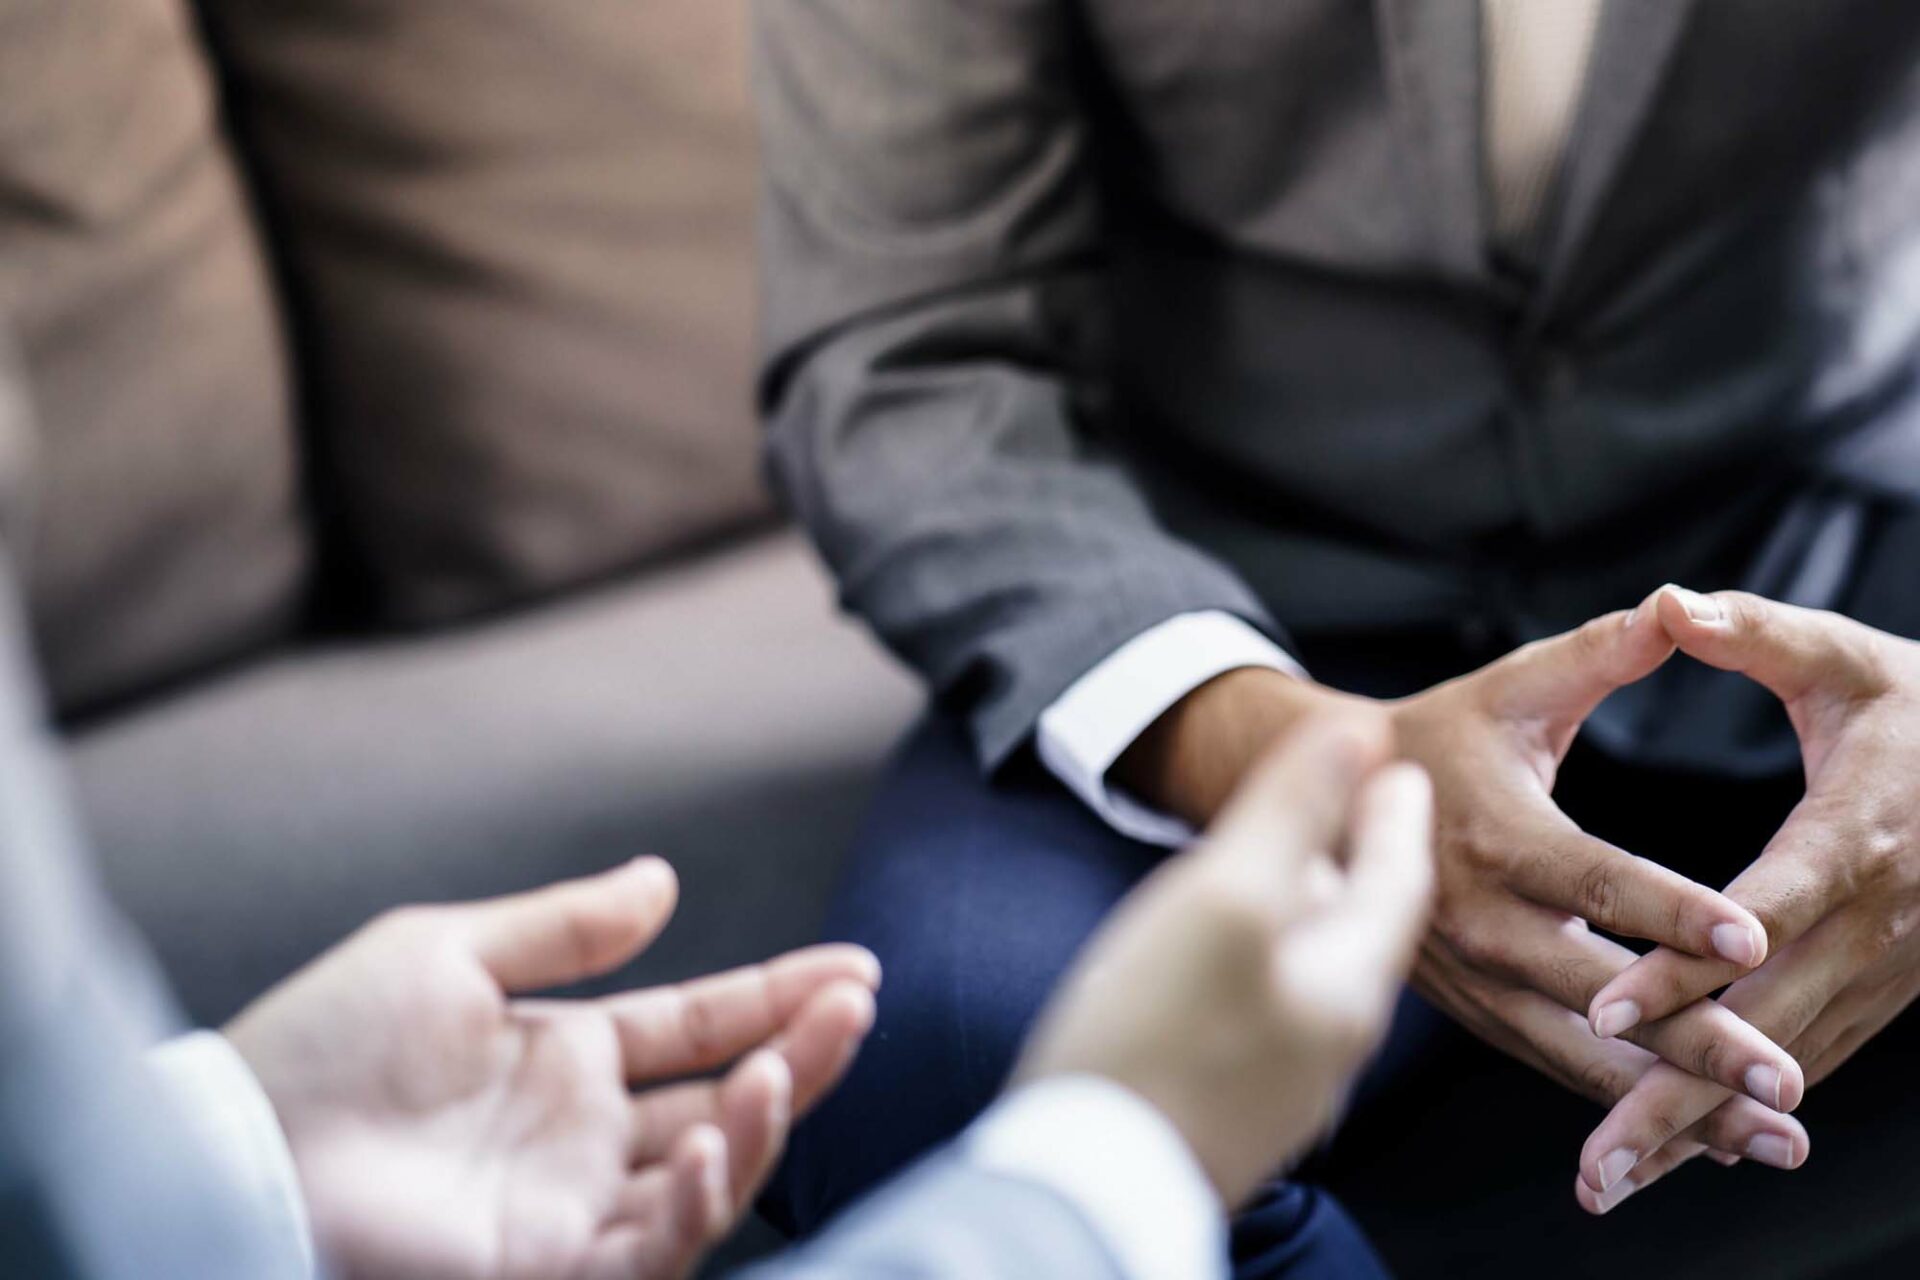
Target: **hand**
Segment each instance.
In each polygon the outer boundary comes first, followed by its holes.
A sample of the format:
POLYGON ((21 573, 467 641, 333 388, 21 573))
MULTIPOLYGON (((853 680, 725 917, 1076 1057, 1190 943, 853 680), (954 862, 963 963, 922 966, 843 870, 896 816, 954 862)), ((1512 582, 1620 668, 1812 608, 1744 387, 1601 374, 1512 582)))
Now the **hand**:
POLYGON ((1423 923, 1430 886, 1431 792, 1423 772, 1406 764, 1375 771, 1389 753, 1384 725, 1321 720, 1304 728, 1254 774, 1204 841, 1166 863, 1116 910, 1045 1011, 1016 1072, 1017 1081, 1086 1073, 1112 1079, 1155 1106, 1185 1136, 1227 1206, 1241 1204, 1265 1176, 1302 1151, 1328 1127, 1352 1075, 1382 1034, 1423 923))
MULTIPOLYGON (((1727 896, 1752 911, 1767 929, 1775 955, 1750 976, 1710 960, 1657 949, 1606 985, 1593 999, 1593 1021, 1620 1027, 1659 1017, 1731 982, 1721 1002, 1791 1050, 1814 1083, 1826 1077, 1911 1003, 1920 988, 1920 744, 1920 646, 1833 614, 1799 609, 1736 592, 1707 597, 1669 587, 1658 595, 1657 619, 1683 651, 1716 667, 1746 674, 1783 700, 1800 739, 1807 781, 1806 796, 1754 864, 1727 888, 1727 896)), ((1632 1171, 1628 1191, 1648 1186, 1665 1168, 1634 1167, 1675 1140, 1689 1142, 1699 1123, 1725 1105, 1726 1092, 1669 1070, 1655 1069, 1604 1121, 1583 1150, 1580 1193, 1591 1208, 1620 1202, 1620 1180, 1632 1171)), ((1763 1141, 1741 1154, 1781 1168, 1796 1168, 1808 1155, 1807 1145, 1763 1141)))
POLYGON ((1583 1017, 1595 992, 1635 960, 1634 952, 1593 932, 1588 924, 1703 954, 1722 952, 1750 967, 1764 957, 1764 935, 1753 915, 1713 891, 1584 834, 1550 799, 1557 769, 1580 725, 1606 695, 1651 673, 1673 654, 1673 642, 1643 614, 1615 613, 1564 635, 1524 647, 1480 671, 1395 703, 1351 697, 1275 672, 1244 670, 1202 687, 1152 729, 1121 763, 1123 784, 1191 819, 1203 819, 1253 752, 1315 709, 1389 723, 1404 755, 1425 765, 1435 784, 1438 819, 1434 921, 1413 976, 1419 990, 1482 1038, 1585 1096, 1611 1105, 1653 1064, 1635 1045, 1735 1089, 1766 1081, 1755 1105, 1730 1108, 1712 1133, 1717 1148, 1739 1152, 1759 1133, 1800 1137, 1798 1125, 1776 1113, 1798 1104, 1802 1077, 1791 1057, 1729 1011, 1704 1000, 1634 1029, 1627 1045, 1597 1039, 1583 1017))
POLYGON ((836 1083, 871 1024, 878 963, 858 947, 819 947, 713 978, 586 1001, 524 1001, 515 995, 614 971, 649 944, 673 913, 677 882, 664 861, 645 858, 601 875, 484 903, 406 908, 379 919, 248 1008, 226 1031, 271 1098, 292 1150, 323 1256, 344 1277, 375 1275, 602 1280, 684 1276, 739 1217, 782 1148, 792 1117, 836 1083), (629 1090, 721 1066, 748 1054, 725 1078, 629 1090))

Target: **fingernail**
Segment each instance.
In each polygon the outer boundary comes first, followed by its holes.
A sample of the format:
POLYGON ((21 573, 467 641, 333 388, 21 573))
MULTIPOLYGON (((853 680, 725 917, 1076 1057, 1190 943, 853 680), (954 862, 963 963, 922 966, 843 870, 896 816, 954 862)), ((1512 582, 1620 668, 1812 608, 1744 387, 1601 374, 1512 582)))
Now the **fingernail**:
POLYGON ((1710 933, 1713 950, 1726 961, 1748 968, 1759 961, 1761 943, 1753 926, 1741 923, 1726 923, 1714 927, 1710 933))
POLYGON ((1779 1169, 1788 1170, 1793 1169, 1793 1144, 1790 1138, 1778 1134, 1764 1133, 1752 1137, 1747 1148, 1747 1156, 1759 1162, 1779 1169))
POLYGON ((1755 1099, 1777 1111, 1781 1109, 1782 1073, 1777 1067, 1763 1064, 1757 1064, 1748 1068, 1744 1076, 1745 1089, 1755 1099))
POLYGON ((1616 1207, 1636 1190, 1633 1180, 1629 1178, 1622 1181, 1611 1189, 1597 1197, 1596 1208, 1600 1214, 1606 1214, 1616 1207))
POLYGON ((1722 606, 1714 599, 1681 587, 1674 586, 1668 588, 1694 623, 1711 624, 1724 620, 1725 615, 1722 606))
POLYGON ((629 865, 633 874, 655 882, 663 881, 671 876, 671 868, 665 860, 655 855, 643 855, 632 860, 629 865))
POLYGON ((1599 1171, 1603 1196, 1635 1168, 1639 1161, 1638 1153, 1629 1149, 1621 1148, 1608 1153, 1600 1162, 1599 1171))
POLYGON ((1640 1023, 1643 1014, 1640 1006, 1634 1000, 1621 1000, 1608 1003, 1599 1010, 1594 1021, 1594 1029, 1596 1036, 1602 1039, 1614 1039, 1640 1023))
POLYGON ((1735 1167, 1740 1163, 1740 1157, 1728 1152, 1708 1151, 1708 1157, 1724 1167, 1730 1168, 1735 1167))

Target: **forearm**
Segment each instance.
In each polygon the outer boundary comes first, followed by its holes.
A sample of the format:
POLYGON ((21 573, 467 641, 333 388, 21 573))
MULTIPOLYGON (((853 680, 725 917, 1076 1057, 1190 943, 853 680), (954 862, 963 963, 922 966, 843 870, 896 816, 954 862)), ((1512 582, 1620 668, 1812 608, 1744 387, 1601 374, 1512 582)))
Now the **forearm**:
POLYGON ((1080 420, 1105 370, 1099 347, 1103 226, 1088 146, 1090 131, 1052 0, 981 6, 950 0, 915 7, 858 0, 758 6, 766 157, 767 414, 773 471, 782 490, 836 572, 845 602, 970 720, 983 764, 992 768, 1030 739, 1041 712, 1078 678, 1131 638, 1181 613, 1217 609, 1262 623, 1261 605, 1231 571, 1161 528, 1127 468, 1080 420))

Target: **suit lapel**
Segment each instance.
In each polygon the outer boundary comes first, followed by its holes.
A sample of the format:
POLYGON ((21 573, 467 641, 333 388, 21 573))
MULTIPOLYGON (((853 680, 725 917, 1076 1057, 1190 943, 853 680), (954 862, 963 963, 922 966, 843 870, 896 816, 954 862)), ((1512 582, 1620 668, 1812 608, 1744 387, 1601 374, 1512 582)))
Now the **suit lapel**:
POLYGON ((1629 156, 1666 75, 1697 0, 1606 0, 1585 90, 1562 172, 1540 286, 1535 298, 1535 315, 1542 315, 1561 293, 1629 156))
POLYGON ((1487 225, 1482 156, 1482 109, 1481 0, 1374 0, 1396 117, 1410 155, 1419 168, 1436 253, 1447 274, 1462 282, 1485 278, 1487 225))

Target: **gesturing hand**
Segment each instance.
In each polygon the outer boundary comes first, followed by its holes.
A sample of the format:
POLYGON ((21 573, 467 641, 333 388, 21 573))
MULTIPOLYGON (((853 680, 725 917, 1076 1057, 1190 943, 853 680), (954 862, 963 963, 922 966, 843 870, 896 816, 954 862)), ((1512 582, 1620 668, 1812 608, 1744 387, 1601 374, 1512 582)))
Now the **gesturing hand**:
POLYGON ((677 882, 665 862, 646 858, 594 877, 483 903, 407 908, 380 918, 243 1012, 226 1032, 259 1078, 288 1136, 323 1255, 341 1275, 605 1280, 683 1276, 736 1220, 781 1150, 791 1119, 837 1081, 871 1023, 878 964, 858 947, 820 947, 701 981, 577 1002, 519 1000, 514 995, 613 971, 649 944, 673 913, 677 882), (748 1054, 724 1079, 641 1087, 721 1066, 748 1054))
MULTIPOLYGON (((1714 666, 1748 675, 1782 699, 1802 743, 1807 795, 1757 860, 1725 892, 1765 924, 1775 955, 1746 978, 1728 965, 1657 949, 1606 985, 1593 999, 1593 1020, 1612 1028, 1658 1018, 1733 981, 1720 1002, 1790 1048, 1813 1082, 1831 1073, 1920 994, 1920 702, 1920 646, 1830 613, 1805 610, 1734 592, 1705 597, 1670 587, 1658 596, 1658 620, 1683 651, 1714 666)), ((1643 1188, 1672 1166, 1671 1143, 1691 1143, 1703 1118, 1725 1105, 1726 1092, 1672 1070, 1656 1069, 1604 1121, 1583 1150, 1580 1193, 1592 1209, 1619 1203, 1623 1178, 1629 1190, 1643 1188)), ((1789 1169, 1804 1161, 1807 1146, 1762 1142, 1743 1154, 1789 1169)))
POLYGON ((1185 1137, 1227 1205, 1237 1205, 1268 1174, 1309 1145, 1328 1125, 1353 1073, 1383 1031, 1424 919, 1430 886, 1431 792, 1418 768, 1395 766, 1376 772, 1390 749, 1382 726, 1349 720, 1311 723, 1257 769, 1203 842, 1166 863, 1124 902, 1096 937, 1045 1011, 1016 1072, 1016 1080, 1088 1073, 1115 1081, 1153 1104, 1185 1137))

